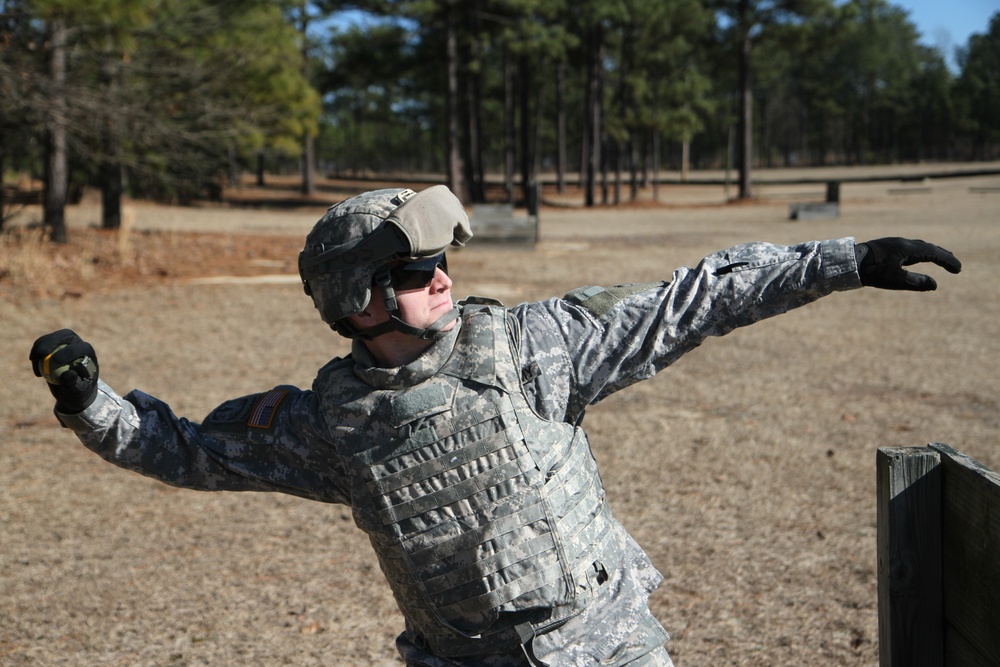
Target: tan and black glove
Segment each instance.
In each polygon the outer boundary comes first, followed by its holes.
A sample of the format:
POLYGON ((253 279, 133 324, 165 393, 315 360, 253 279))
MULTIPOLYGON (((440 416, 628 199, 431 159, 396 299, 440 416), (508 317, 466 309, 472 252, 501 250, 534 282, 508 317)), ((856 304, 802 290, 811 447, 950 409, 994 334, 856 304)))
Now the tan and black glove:
POLYGON ((68 414, 79 413, 91 405, 96 397, 98 389, 99 364, 92 345, 84 341, 72 330, 63 329, 39 337, 33 345, 29 357, 35 376, 44 378, 56 401, 56 410, 68 414))

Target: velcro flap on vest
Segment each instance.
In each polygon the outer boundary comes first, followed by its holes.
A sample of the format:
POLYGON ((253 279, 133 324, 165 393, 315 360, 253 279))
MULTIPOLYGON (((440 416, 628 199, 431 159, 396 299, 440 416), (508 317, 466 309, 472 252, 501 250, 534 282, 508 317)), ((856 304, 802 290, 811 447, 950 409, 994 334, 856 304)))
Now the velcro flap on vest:
POLYGON ((392 396, 391 401, 391 417, 392 425, 397 428, 416 420, 444 412, 450 409, 454 398, 454 388, 445 384, 430 383, 422 385, 392 396))

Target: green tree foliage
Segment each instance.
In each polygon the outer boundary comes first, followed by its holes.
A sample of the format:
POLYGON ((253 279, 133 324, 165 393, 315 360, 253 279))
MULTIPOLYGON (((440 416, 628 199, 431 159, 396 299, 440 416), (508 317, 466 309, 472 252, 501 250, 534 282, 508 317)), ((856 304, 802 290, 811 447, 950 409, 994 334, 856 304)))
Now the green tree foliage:
POLYGON ((845 65, 842 69, 852 74, 847 83, 854 92, 850 115, 848 122, 855 132, 849 148, 858 164, 872 162, 880 157, 884 160, 898 159, 899 144, 897 130, 901 125, 901 116, 910 105, 913 92, 913 80, 918 71, 919 59, 916 28, 908 20, 904 11, 889 4, 884 0, 852 0, 848 7, 856 13, 841 56, 845 65))
MULTIPOLYGON (((961 149, 964 141, 957 94, 951 91, 953 78, 939 51, 918 44, 918 34, 905 11, 883 0, 852 0, 844 3, 821 5, 807 20, 787 21, 760 32, 754 53, 752 161, 766 165, 855 164, 969 157, 971 152, 961 149)), ((736 87, 735 76, 719 62, 713 78, 722 88, 736 87)), ((709 135, 703 137, 697 151, 720 151, 709 135)))
POLYGON ((439 154, 429 140, 434 133, 428 130, 434 124, 436 91, 423 91, 418 65, 419 52, 406 27, 396 22, 379 22, 365 29, 350 27, 332 36, 330 56, 334 66, 316 79, 325 99, 328 122, 323 138, 320 159, 334 169, 354 174, 402 171, 411 168, 423 171, 441 170, 442 164, 439 154))
POLYGON ((994 156, 1000 143, 1000 11, 991 17, 987 33, 972 35, 967 46, 959 51, 961 74, 955 84, 956 103, 961 109, 960 116, 977 158, 988 158, 994 156))
POLYGON ((562 189, 568 172, 579 171, 585 203, 620 201, 626 179, 633 199, 639 187, 657 183, 661 167, 720 167, 727 164, 732 127, 743 127, 738 147, 742 193, 748 196, 750 167, 997 157, 999 148, 1000 18, 960 51, 958 76, 948 70, 942 53, 922 45, 907 12, 885 0, 318 0, 0 0, 0 132, 3 136, 0 161, 13 168, 58 173, 60 144, 76 181, 101 185, 107 211, 125 188, 137 195, 184 200, 217 188, 226 174, 268 152, 294 157, 310 152, 313 135, 319 164, 328 172, 361 175, 410 172, 442 174, 469 201, 503 198, 528 202, 539 175, 554 171, 562 189), (354 26, 328 19, 347 9, 364 18, 354 26), (66 77, 56 82, 64 58, 66 77))
POLYGON ((794 141, 798 164, 863 164, 943 157, 947 149, 928 123, 938 123, 938 130, 950 128, 947 88, 950 75, 940 52, 918 44, 918 34, 905 11, 882 0, 852 0, 828 9, 820 18, 792 29, 799 37, 791 54, 789 98, 799 113, 798 130, 785 139, 794 141))
POLYGON ((128 96, 125 160, 133 170, 135 184, 150 193, 185 198, 201 192, 205 186, 216 186, 227 171, 232 155, 249 162, 264 145, 289 154, 298 154, 300 137, 317 132, 319 101, 315 91, 302 76, 298 36, 293 27, 285 23, 278 7, 267 1, 206 3, 202 0, 159 0, 149 26, 136 34, 140 47, 129 59, 123 75, 127 82, 122 88, 128 96))
MULTIPOLYGON (((720 167, 726 161, 728 129, 744 123, 740 163, 772 166, 962 158, 972 128, 987 127, 989 115, 965 124, 942 53, 919 44, 918 35, 906 12, 884 0, 663 0, 653 1, 475 0, 459 3, 442 0, 369 1, 382 20, 337 37, 344 51, 333 67, 350 73, 354 83, 342 79, 328 117, 341 129, 341 138, 365 149, 341 152, 339 164, 347 166, 356 155, 369 170, 389 159, 423 169, 429 162, 447 170, 446 51, 442 16, 457 11, 461 119, 458 140, 473 201, 484 174, 503 174, 508 196, 513 196, 515 171, 526 184, 538 170, 556 169, 560 185, 567 162, 579 167, 586 201, 591 204, 599 187, 609 201, 608 176, 614 174, 617 202, 621 171, 628 171, 633 194, 637 183, 655 181, 659 159, 686 164, 686 149, 678 159, 675 147, 690 144, 692 164, 720 167), (362 98, 370 101, 372 80, 394 101, 377 112, 357 113, 362 98), (411 151, 393 146, 390 155, 366 137, 411 142, 411 151), (387 58, 365 55, 366 40, 387 58), (412 136, 405 128, 421 129, 412 136)), ((996 87, 967 80, 965 99, 996 87)))
MULTIPOLYGON (((295 152, 299 136, 316 133, 320 98, 301 76, 297 33, 284 22, 279 6, 265 0, 100 0, 83 4, 72 0, 27 0, 3 3, 3 18, 11 29, 11 48, 5 49, 2 72, 5 89, 11 89, 15 100, 0 107, 4 119, 23 119, 29 130, 53 136, 55 129, 63 133, 74 172, 105 189, 105 223, 117 223, 107 210, 122 194, 122 175, 126 173, 130 190, 137 196, 184 199, 217 189, 231 159, 249 155, 264 145, 295 152), (36 49, 52 60, 53 40, 43 41, 48 26, 65 25, 65 83, 56 82, 43 57, 31 57, 36 49), (58 123, 51 109, 62 109, 58 123), (29 88, 19 84, 26 80, 35 82, 29 88)), ((59 189, 59 176, 48 169, 47 191, 59 189)))
MULTIPOLYGON (((598 174, 609 167, 608 156, 616 150, 633 172, 651 162, 653 135, 689 138, 700 128, 699 115, 709 108, 707 77, 695 55, 709 26, 710 15, 694 0, 567 3, 563 0, 478 0, 466 3, 420 1, 369 3, 384 19, 369 26, 342 31, 334 36, 334 54, 328 107, 343 139, 363 148, 366 164, 380 161, 366 135, 384 140, 397 135, 387 131, 384 124, 415 119, 405 114, 417 110, 421 122, 433 123, 449 115, 444 108, 447 64, 443 18, 452 10, 458 30, 459 145, 472 200, 483 198, 485 173, 505 173, 505 191, 513 197, 515 172, 525 190, 540 169, 566 170, 568 144, 577 148, 590 197, 598 174), (412 105, 401 102, 384 66, 388 61, 398 81, 425 81, 412 105), (402 113, 373 113, 368 104, 375 84, 379 94, 393 94, 402 113), (372 131, 362 130, 359 109, 365 108, 372 131), (378 43, 377 58, 365 48, 378 43)), ((435 139, 441 154, 449 133, 439 124, 435 139)))
POLYGON ((651 168, 658 170, 656 161, 646 158, 657 153, 661 137, 686 145, 703 126, 702 117, 712 109, 713 103, 708 97, 710 83, 702 64, 699 42, 711 29, 711 15, 695 0, 677 0, 669 2, 646 2, 642 0, 630 0, 625 5, 627 17, 615 32, 619 57, 616 103, 607 123, 609 135, 616 144, 614 150, 617 166, 627 163, 630 170, 631 200, 637 196, 639 168, 651 168))
MULTIPOLYGON (((39 94, 37 83, 40 78, 36 75, 44 69, 39 47, 44 41, 44 34, 31 20, 31 16, 16 3, 6 2, 0 17, 0 86, 0 187, 7 170, 41 174, 39 137, 44 126, 33 112, 33 101, 39 94)), ((0 218, 0 229, 7 214, 6 206, 1 210, 4 217, 0 218)), ((0 198, 5 192, 0 188, 0 198)))
POLYGON ((754 151, 753 95, 754 85, 753 81, 755 44, 768 37, 772 31, 786 25, 806 22, 823 10, 828 0, 707 0, 708 6, 715 10, 728 24, 725 34, 725 43, 731 48, 735 58, 738 75, 738 98, 739 102, 737 163, 740 171, 739 195, 742 199, 752 195, 751 174, 754 151))

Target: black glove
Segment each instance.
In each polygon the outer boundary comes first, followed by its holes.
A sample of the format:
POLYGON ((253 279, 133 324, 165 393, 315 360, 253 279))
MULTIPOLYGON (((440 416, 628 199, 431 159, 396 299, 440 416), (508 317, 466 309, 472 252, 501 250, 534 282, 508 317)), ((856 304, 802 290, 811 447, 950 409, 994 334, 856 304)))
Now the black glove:
POLYGON ((920 291, 933 291, 938 286, 931 276, 905 271, 902 267, 922 262, 932 262, 954 274, 960 273, 962 263, 950 252, 935 245, 919 240, 890 237, 870 241, 856 245, 855 250, 860 277, 863 285, 886 289, 920 291))
POLYGON ((38 338, 33 345, 29 357, 36 377, 44 377, 57 403, 57 410, 69 414, 81 412, 92 404, 97 395, 99 366, 93 347, 81 339, 73 330, 63 329, 38 338))

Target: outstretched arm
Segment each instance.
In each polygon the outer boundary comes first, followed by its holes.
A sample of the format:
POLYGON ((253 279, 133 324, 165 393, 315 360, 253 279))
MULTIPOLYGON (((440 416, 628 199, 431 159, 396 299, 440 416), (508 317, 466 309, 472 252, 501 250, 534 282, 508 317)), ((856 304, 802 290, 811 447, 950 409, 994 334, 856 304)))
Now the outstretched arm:
POLYGON ((900 267, 930 260, 956 272, 961 266, 951 253, 922 242, 872 241, 862 245, 849 238, 805 243, 790 247, 761 243, 746 244, 711 254, 693 268, 677 268, 670 282, 579 289, 562 298, 514 308, 521 322, 523 363, 546 369, 535 376, 528 390, 535 395, 541 411, 552 417, 574 421, 587 406, 630 384, 648 378, 712 336, 721 336, 735 329, 806 304, 832 292, 857 288, 867 285, 892 288, 898 281, 910 286, 903 289, 927 289, 926 281, 900 267), (858 273, 858 257, 867 264, 865 276, 858 273))

